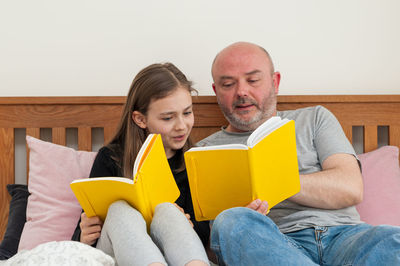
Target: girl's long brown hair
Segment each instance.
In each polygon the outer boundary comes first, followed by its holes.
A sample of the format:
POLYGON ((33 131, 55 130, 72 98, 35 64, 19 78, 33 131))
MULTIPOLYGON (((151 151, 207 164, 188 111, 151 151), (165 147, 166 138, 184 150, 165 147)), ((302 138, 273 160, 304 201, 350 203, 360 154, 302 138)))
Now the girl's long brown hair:
MULTIPOLYGON (((179 87, 185 88, 191 93, 196 90, 192 89, 192 84, 180 70, 171 63, 164 63, 162 64, 153 64, 140 71, 135 77, 131 85, 120 121, 116 133, 109 143, 106 145, 114 154, 113 158, 121 168, 124 176, 129 178, 133 178, 133 168, 134 162, 138 153, 148 134, 147 130, 143 129, 136 125, 132 119, 132 115, 133 111, 138 111, 146 116, 149 105, 151 101, 163 98, 169 95, 179 87)), ((174 171, 180 171, 185 168, 184 164, 183 153, 192 146, 191 142, 188 138, 180 154, 180 167, 174 171)))

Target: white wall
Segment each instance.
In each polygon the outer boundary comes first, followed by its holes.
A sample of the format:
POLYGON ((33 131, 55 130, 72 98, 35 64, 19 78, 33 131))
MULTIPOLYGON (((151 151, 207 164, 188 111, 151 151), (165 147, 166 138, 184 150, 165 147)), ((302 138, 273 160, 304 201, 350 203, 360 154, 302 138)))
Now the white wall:
POLYGON ((201 95, 213 94, 211 87, 210 65, 216 53, 230 43, 241 40, 255 42, 269 50, 282 77, 280 94, 400 94, 400 0, 286 0, 274 1, 238 0, 166 1, 146 0, 109 1, 99 0, 71 0, 67 1, 45 0, 0 0, 0 96, 24 96, 125 95, 134 76, 142 67, 155 62, 171 61, 184 71, 194 82, 201 95))

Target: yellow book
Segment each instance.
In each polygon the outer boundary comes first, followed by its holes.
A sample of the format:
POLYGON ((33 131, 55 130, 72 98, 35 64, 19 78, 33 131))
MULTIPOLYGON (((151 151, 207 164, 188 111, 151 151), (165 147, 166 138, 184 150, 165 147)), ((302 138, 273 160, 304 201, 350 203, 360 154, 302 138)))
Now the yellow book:
POLYGON ((104 221, 106 217, 109 205, 118 200, 124 200, 141 213, 149 227, 153 216, 155 208, 159 203, 168 202, 174 203, 180 194, 167 159, 160 134, 150 134, 142 146, 134 163, 133 180, 122 177, 106 177, 79 179, 72 182, 70 185, 77 199, 88 217, 98 216, 104 221))
POLYGON ((256 129, 248 138, 247 145, 237 144, 220 145, 192 148, 184 154, 196 221, 212 220, 223 210, 234 207, 244 206, 256 199, 267 200, 269 209, 300 191, 300 183, 297 158, 294 120, 282 119, 276 116, 269 119, 256 129))

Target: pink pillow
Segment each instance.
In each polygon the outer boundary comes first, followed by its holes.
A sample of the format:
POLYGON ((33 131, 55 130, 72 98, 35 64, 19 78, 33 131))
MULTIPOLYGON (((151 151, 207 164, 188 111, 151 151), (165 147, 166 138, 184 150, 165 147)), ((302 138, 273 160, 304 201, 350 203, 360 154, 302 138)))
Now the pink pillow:
POLYGON ((374 225, 386 224, 400 226, 400 178, 399 155, 399 148, 395 146, 385 146, 375 150, 358 156, 362 165, 362 172, 364 184, 364 200, 356 206, 362 221, 374 225))
POLYGON ((18 250, 31 249, 44 242, 55 241, 70 240, 80 216, 81 208, 72 191, 69 186, 70 182, 75 179, 88 177, 96 154, 95 152, 77 151, 71 148, 39 140, 30 136, 25 137, 30 150, 29 167, 29 178, 28 189, 31 194, 28 199, 26 221, 21 237, 18 250))

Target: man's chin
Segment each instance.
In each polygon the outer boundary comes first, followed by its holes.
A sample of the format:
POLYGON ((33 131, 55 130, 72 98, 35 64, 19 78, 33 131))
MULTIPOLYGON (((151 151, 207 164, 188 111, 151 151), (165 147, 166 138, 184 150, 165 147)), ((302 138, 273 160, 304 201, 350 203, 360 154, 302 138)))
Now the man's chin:
POLYGON ((242 118, 234 117, 230 119, 229 120, 230 124, 234 127, 242 131, 251 131, 257 128, 262 121, 261 120, 259 117, 255 118, 248 118, 246 119, 242 118))
POLYGON ((240 111, 236 111, 231 115, 233 119, 238 120, 236 121, 241 121, 244 123, 251 123, 251 121, 256 119, 261 115, 259 111, 253 110, 244 110, 240 111))

